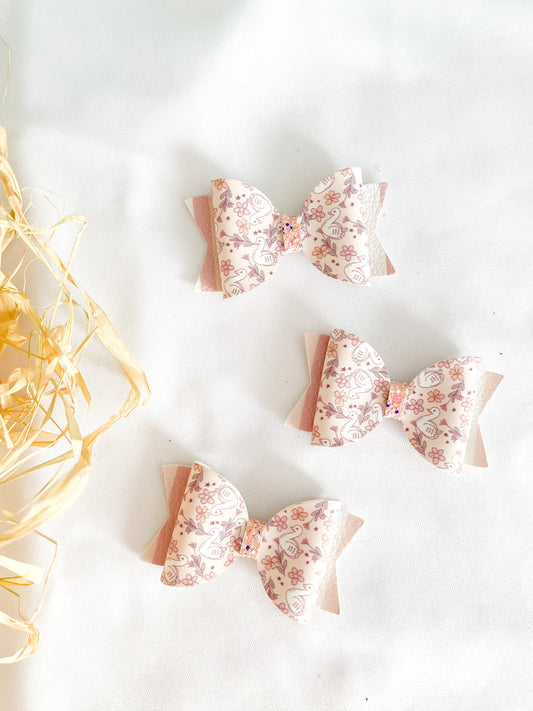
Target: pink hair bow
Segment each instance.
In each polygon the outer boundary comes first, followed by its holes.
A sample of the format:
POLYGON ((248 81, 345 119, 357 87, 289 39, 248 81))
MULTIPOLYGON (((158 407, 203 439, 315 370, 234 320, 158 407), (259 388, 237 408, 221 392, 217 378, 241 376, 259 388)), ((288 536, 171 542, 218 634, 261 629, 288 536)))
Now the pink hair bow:
POLYGON ((335 566, 337 558, 363 523, 361 519, 341 511, 341 502, 330 500, 311 500, 298 503, 281 510, 266 523, 249 518, 246 506, 239 492, 234 486, 205 465, 196 462, 191 466, 164 466, 163 471, 170 516, 142 556, 145 561, 163 566, 162 582, 170 586, 191 587, 208 581, 223 573, 240 555, 255 559, 260 577, 267 594, 277 607, 293 621, 308 623, 314 606, 338 614, 339 608, 335 566))
POLYGON ((346 168, 327 177, 309 195, 299 216, 281 215, 266 195, 248 184, 232 179, 220 179, 212 181, 212 195, 188 199, 186 203, 207 243, 207 252, 197 285, 199 291, 221 291, 226 298, 251 290, 263 282, 276 270, 283 253, 302 250, 315 267, 330 277, 359 285, 369 285, 371 276, 391 274, 395 271, 376 235, 376 225, 387 188, 385 183, 363 184, 361 170, 357 168, 346 168))
POLYGON ((385 416, 401 421, 409 441, 418 453, 435 466, 453 473, 459 473, 464 462, 475 466, 488 466, 478 422, 479 416, 501 380, 501 375, 483 371, 480 358, 466 357, 443 360, 421 371, 409 384, 392 382, 382 359, 372 347, 355 335, 335 328, 330 335, 306 334, 306 347, 311 383, 287 420, 287 424, 312 433, 312 445, 339 446, 359 440, 371 432, 385 416))

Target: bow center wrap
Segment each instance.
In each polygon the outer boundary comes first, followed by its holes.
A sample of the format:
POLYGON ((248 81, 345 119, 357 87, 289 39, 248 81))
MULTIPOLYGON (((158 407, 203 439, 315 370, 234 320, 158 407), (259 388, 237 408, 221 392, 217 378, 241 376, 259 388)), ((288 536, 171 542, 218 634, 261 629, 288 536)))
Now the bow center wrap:
POLYGON ((239 552, 239 555, 255 559, 262 541, 266 524, 265 522, 256 519, 252 519, 247 522, 239 552))
POLYGON ((297 252, 301 250, 303 237, 302 232, 301 216, 290 216, 286 214, 280 215, 280 223, 283 245, 283 250, 285 253, 292 252, 297 252))
POLYGON ((401 421, 404 417, 410 386, 406 383, 391 382, 389 390, 385 412, 385 417, 393 418, 401 421))

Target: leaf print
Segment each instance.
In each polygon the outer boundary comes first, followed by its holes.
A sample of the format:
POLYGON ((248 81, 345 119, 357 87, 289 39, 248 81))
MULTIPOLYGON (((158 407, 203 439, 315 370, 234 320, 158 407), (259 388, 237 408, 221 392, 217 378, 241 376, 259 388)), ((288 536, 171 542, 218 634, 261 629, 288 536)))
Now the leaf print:
POLYGON ((319 519, 325 519, 326 517, 325 511, 327 511, 329 505, 328 501, 321 501, 315 504, 315 510, 310 513, 311 517, 315 522, 319 519))
POLYGON ((421 432, 415 432, 410 440, 411 445, 422 455, 425 456, 427 444, 422 438, 421 432))
POLYGON ((345 419, 345 416, 340 406, 337 406, 332 403, 323 403, 323 409, 325 414, 329 417, 333 417, 337 419, 345 419))
POLYGON ((201 577, 204 577, 205 564, 202 560, 201 556, 197 554, 191 556, 191 560, 189 562, 188 567, 193 568, 195 573, 201 577))
POLYGON ((464 398, 462 394, 465 388, 464 380, 456 383, 452 386, 449 398, 451 402, 455 402, 464 398))
POLYGON ((186 518, 183 522, 186 528, 186 534, 193 532, 198 535, 208 535, 200 522, 196 522, 193 518, 186 518))
POLYGON ((264 582, 264 586, 266 591, 269 598, 273 600, 277 600, 279 596, 275 591, 276 587, 274 582, 270 577, 265 584, 264 582))

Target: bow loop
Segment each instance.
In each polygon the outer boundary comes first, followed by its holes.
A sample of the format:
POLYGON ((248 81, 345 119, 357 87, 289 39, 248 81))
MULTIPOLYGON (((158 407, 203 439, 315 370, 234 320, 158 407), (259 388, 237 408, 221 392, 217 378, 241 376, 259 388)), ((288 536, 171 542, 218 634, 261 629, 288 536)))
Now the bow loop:
POLYGON ((248 291, 258 286, 274 273, 283 254, 301 249, 314 266, 328 276, 342 281, 368 286, 371 276, 391 274, 394 270, 378 240, 375 228, 385 195, 386 184, 363 185, 360 168, 347 168, 329 175, 309 194, 299 215, 293 216, 281 215, 268 197, 251 185, 232 179, 213 180, 211 196, 204 196, 186 201, 190 211, 207 242, 207 253, 197 286, 201 291, 221 291, 226 298, 248 291))
POLYGON ((383 417, 390 383, 389 375, 381 358, 373 348, 353 334, 338 329, 333 330, 329 339, 323 365, 313 424, 312 443, 324 446, 338 446, 361 439, 372 431, 379 423, 383 417))
POLYGON ((258 570, 265 590, 278 608, 292 619, 304 623, 308 622, 313 609, 319 601, 331 551, 341 512, 341 501, 309 500, 294 505, 280 511, 266 524, 262 542, 257 555, 258 570))
POLYGON ((410 384, 392 383, 382 360, 373 348, 356 336, 337 329, 332 331, 330 337, 317 334, 307 334, 308 359, 311 384, 287 420, 287 424, 312 432, 312 444, 326 446, 338 446, 363 438, 376 427, 385 414, 401 421, 410 443, 418 453, 435 466, 457 474, 465 463, 486 467, 486 458, 477 420, 482 410, 501 380, 503 376, 482 371, 480 358, 464 357, 440 361, 419 373, 410 384))
POLYGON ((191 586, 205 582, 224 572, 227 567, 233 563, 239 551, 248 516, 244 501, 235 487, 209 468, 198 463, 193 463, 176 518, 174 529, 165 560, 162 578, 163 583, 174 586, 191 586))
POLYGON ((192 587, 208 581, 220 574, 240 556, 256 559, 259 575, 269 597, 284 614, 297 622, 307 622, 315 605, 338 613, 335 567, 336 558, 363 523, 361 519, 341 512, 341 503, 337 501, 319 500, 306 501, 281 510, 266 523, 255 519, 249 520, 245 504, 236 488, 209 468, 197 462, 191 467, 164 467, 164 473, 170 512, 169 519, 142 556, 145 561, 163 565, 162 582, 177 587, 192 587))

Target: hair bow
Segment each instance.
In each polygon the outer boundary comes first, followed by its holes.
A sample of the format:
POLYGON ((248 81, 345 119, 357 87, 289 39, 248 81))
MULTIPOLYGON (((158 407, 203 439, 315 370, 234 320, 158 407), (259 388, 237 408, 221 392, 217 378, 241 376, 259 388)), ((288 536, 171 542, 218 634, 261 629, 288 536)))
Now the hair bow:
POLYGON ((240 555, 256 560, 260 578, 267 594, 277 607, 292 620, 307 623, 315 606, 338 615, 339 609, 335 567, 337 558, 363 523, 361 519, 341 511, 341 502, 330 500, 311 500, 298 503, 281 510, 266 523, 249 518, 245 503, 235 487, 207 466, 197 462, 191 466, 164 466, 163 471, 170 516, 142 556, 142 560, 163 566, 162 582, 170 586, 191 587, 208 581, 223 573, 240 555))
POLYGON ((359 285, 368 285, 371 276, 393 274, 394 269, 377 237, 376 225, 387 188, 387 183, 363 184, 361 170, 357 168, 346 168, 331 175, 319 183, 306 199, 301 213, 297 216, 281 215, 266 195, 250 185, 234 179, 218 179, 211 182, 212 194, 189 199, 185 202, 207 243, 207 252, 196 288, 200 291, 221 291, 226 298, 251 290, 275 272, 283 253, 302 250, 315 267, 330 277, 359 285))
POLYGON ((482 370, 480 358, 466 357, 443 360, 421 371, 409 384, 392 382, 382 359, 372 347, 355 335, 335 328, 330 335, 306 334, 306 347, 311 383, 287 420, 287 424, 312 433, 311 444, 325 446, 340 446, 363 438, 377 426, 383 417, 390 417, 401 421, 411 444, 419 454, 435 466, 459 474, 464 463, 476 466, 488 466, 478 422, 478 418, 503 376, 482 370))

